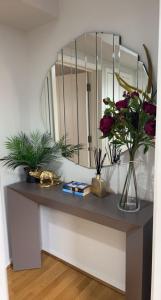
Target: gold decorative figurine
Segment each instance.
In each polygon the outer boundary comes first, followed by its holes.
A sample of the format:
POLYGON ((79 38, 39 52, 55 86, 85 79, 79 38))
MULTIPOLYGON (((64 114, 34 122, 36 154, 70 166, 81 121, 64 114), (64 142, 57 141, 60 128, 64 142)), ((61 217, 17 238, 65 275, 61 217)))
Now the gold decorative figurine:
POLYGON ((55 172, 46 170, 42 171, 43 170, 37 170, 33 171, 30 171, 29 174, 34 177, 40 179, 40 183, 41 187, 50 187, 54 185, 57 185, 61 183, 60 178, 60 176, 57 176, 55 172))

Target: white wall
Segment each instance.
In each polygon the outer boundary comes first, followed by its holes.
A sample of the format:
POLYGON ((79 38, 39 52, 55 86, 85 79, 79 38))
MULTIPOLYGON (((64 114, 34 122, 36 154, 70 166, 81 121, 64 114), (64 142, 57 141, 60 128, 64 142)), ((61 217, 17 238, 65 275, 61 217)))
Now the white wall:
MULTIPOLYGON (((24 115, 28 116, 27 106, 28 94, 28 74, 27 47, 25 34, 19 31, 0 25, 0 80, 1 84, 0 93, 0 158, 6 154, 4 143, 6 137, 14 134, 26 128, 24 115)), ((8 245, 5 210, 4 193, 4 186, 19 180, 20 178, 18 170, 14 173, 5 169, 0 166, 0 258, 0 276, 2 276, 0 279, 1 283, 0 288, 0 299, 6 299, 7 295, 7 287, 5 267, 10 263, 8 249, 8 245)))
POLYGON ((70 215, 46 208, 42 210, 41 219, 41 231, 43 239, 42 242, 42 248, 47 251, 89 273, 122 290, 125 290, 125 235, 116 230, 111 229, 70 215))
MULTIPOLYGON (((25 116, 27 121, 28 111, 28 102, 27 104, 28 96, 28 77, 29 68, 28 70, 27 51, 27 47, 25 34, 19 31, 10 28, 6 26, 0 26, 0 80, 1 84, 0 93, 0 158, 4 156, 6 152, 4 144, 7 137, 17 133, 19 131, 26 129, 25 116)), ((16 181, 18 174, 18 170, 14 173, 5 169, 0 164, 0 176, 2 195, 2 202, 3 200, 3 187, 11 182, 16 181)), ((6 248, 6 262, 9 262, 8 256, 7 245, 6 248)))
MULTIPOLYGON (((29 52, 31 64, 30 77, 30 101, 29 106, 30 118, 30 129, 43 128, 40 111, 40 95, 44 77, 48 69, 55 61, 57 51, 72 39, 87 31, 101 31, 119 33, 122 37, 122 43, 140 54, 144 62, 145 56, 143 51, 142 44, 146 44, 151 54, 156 78, 157 68, 158 28, 158 12, 159 0, 137 0, 133 1, 125 0, 120 1, 114 0, 101 0, 97 1, 91 0, 60 0, 60 12, 58 20, 31 32, 27 36, 29 48, 29 52)), ((95 227, 95 236, 91 242, 90 232, 93 232, 91 224, 86 224, 81 230, 81 222, 77 219, 72 217, 67 221, 65 215, 47 210, 42 208, 41 214, 42 220, 42 245, 44 249, 57 255, 83 268, 87 267, 84 258, 86 250, 84 242, 85 240, 90 250, 90 244, 94 248, 99 242, 98 251, 95 257, 95 265, 92 259, 88 261, 88 268, 92 274, 97 273, 98 277, 103 278, 110 282, 110 278, 115 286, 124 289, 125 285, 124 275, 125 265, 122 252, 123 250, 125 254, 125 237, 120 233, 116 234, 118 241, 115 238, 115 232, 107 229, 107 234, 110 241, 114 237, 114 242, 111 248, 107 246, 105 237, 104 243, 99 243, 100 230, 102 232, 101 236, 103 236, 104 228, 93 225, 93 230, 95 227), (106 264, 106 279, 100 268, 99 254, 102 252, 105 243, 108 249, 106 254, 112 263, 110 266, 106 264), (75 227, 75 222, 81 232, 81 236, 79 236, 79 259, 74 256, 71 248, 75 245, 76 232, 75 227), (118 267, 117 272, 112 278, 111 267, 114 261, 118 267), (63 230, 68 222, 72 223, 68 232, 68 239, 65 238, 66 232, 63 230), (60 242, 58 246, 55 236, 59 236, 60 242), (117 252, 115 259, 112 259, 113 251, 117 252), (64 246, 62 249, 62 241, 64 240, 64 246)), ((139 185, 142 197, 153 200, 153 170, 154 152, 152 149, 144 159, 144 165, 139 185)), ((64 160, 59 171, 65 179, 75 179, 89 181, 93 175, 94 171, 82 168, 74 165, 64 160)), ((117 191, 118 174, 116 170, 112 176, 111 180, 113 189, 117 191)), ((105 264, 106 258, 102 253, 102 258, 101 263, 105 264)), ((110 172, 108 168, 105 172, 107 176, 110 172)))
POLYGON ((4 152, 4 142, 7 136, 11 135, 15 133, 19 130, 23 130, 23 128, 27 126, 24 122, 25 118, 28 119, 28 114, 27 110, 28 104, 27 102, 28 98, 28 73, 27 50, 27 46, 26 41, 25 34, 19 31, 13 30, 6 26, 0 25, 0 80, 1 84, 0 93, 0 158, 4 152))

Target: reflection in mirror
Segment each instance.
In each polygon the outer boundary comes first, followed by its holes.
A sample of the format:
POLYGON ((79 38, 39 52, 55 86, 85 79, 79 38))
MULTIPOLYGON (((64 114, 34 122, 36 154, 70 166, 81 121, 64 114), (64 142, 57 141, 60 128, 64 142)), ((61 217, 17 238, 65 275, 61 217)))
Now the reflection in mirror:
POLYGON ((138 88, 143 91, 145 91, 147 87, 148 77, 148 75, 144 65, 143 62, 139 61, 138 64, 138 88))
MULTIPOLYGON (((60 139, 63 134, 66 138, 66 142, 74 145, 78 143, 79 143, 78 135, 78 131, 77 104, 76 97, 77 97, 75 80, 76 74, 76 61, 75 42, 73 41, 65 47, 63 48, 62 57, 62 64, 63 76, 58 77, 57 75, 56 78, 56 82, 59 82, 59 87, 61 90, 63 89, 64 114, 64 135, 63 132, 59 131, 59 137, 60 139)), ((78 155, 74 154, 72 158, 73 162, 78 163, 78 155)), ((60 93, 57 89, 57 100, 60 94, 60 93)), ((59 118, 63 117, 62 116, 62 112, 60 110, 59 114, 60 116, 59 118)), ((61 101, 60 99, 59 97, 59 101, 61 101)))
MULTIPOLYGON (((120 45, 119 58, 119 73, 121 77, 122 78, 131 85, 137 87, 138 87, 138 54, 120 45)), ((118 85, 118 99, 122 97, 124 91, 120 85, 118 85)))
POLYGON ((96 147, 96 132, 97 128, 96 117, 96 34, 87 33, 79 37, 76 41, 77 65, 77 75, 76 79, 77 89, 78 113, 78 126, 79 130, 78 131, 80 143, 84 145, 84 149, 79 152, 79 164, 83 166, 92 166, 93 158, 92 151, 93 147, 96 147), (79 72, 80 68, 83 72, 79 72))
MULTIPOLYGON (((99 121, 102 117, 104 113, 105 108, 105 104, 103 103, 102 99, 109 97, 109 98, 114 99, 114 82, 115 78, 114 71, 114 41, 116 47, 120 45, 116 43, 119 42, 119 37, 112 34, 106 34, 102 33, 104 34, 97 34, 97 73, 98 91, 97 100, 98 98, 97 105, 97 109, 98 113, 97 118, 97 128, 100 128, 99 127, 99 121)), ((102 155, 103 155, 107 152, 110 154, 109 151, 108 139, 99 139, 100 135, 100 131, 97 129, 97 135, 98 145, 101 150, 102 148, 102 155)), ((109 155, 107 155, 104 164, 109 166, 110 162, 110 155, 109 155)))
POLYGON ((52 103, 53 96, 52 93, 52 86, 51 73, 51 69, 50 69, 47 74, 43 83, 43 86, 41 96, 41 113, 44 127, 48 133, 49 132, 53 137, 54 131, 53 129, 52 131, 52 127, 54 124, 53 120, 51 120, 51 116, 53 113, 53 107, 51 107, 52 103))
POLYGON ((113 48, 114 46, 113 50, 114 48, 113 57, 113 99, 115 102, 118 101, 119 97, 119 88, 117 79, 115 75, 115 73, 120 73, 120 37, 116 35, 114 35, 114 41, 113 48))
MULTIPOLYGON (((99 121, 104 114, 105 106, 102 99, 109 97, 115 101, 115 102, 122 98, 123 90, 118 83, 115 73, 117 73, 130 84, 139 88, 145 90, 148 80, 148 76, 143 63, 138 60, 138 54, 124 47, 120 43, 120 37, 114 34, 98 33, 86 33, 81 36, 67 45, 58 53, 56 63, 51 67, 46 76, 44 82, 41 97, 42 117, 47 131, 51 133, 55 141, 60 140, 64 135, 65 139, 65 143, 76 145, 82 144, 84 148, 76 152, 71 159, 75 163, 85 167, 94 168, 95 166, 93 153, 95 148, 102 148, 102 154, 108 152, 104 165, 108 165, 112 163, 116 156, 115 149, 109 148, 108 139, 99 139, 100 135, 99 126, 99 121)), ((126 150, 121 148, 122 152, 126 150)))

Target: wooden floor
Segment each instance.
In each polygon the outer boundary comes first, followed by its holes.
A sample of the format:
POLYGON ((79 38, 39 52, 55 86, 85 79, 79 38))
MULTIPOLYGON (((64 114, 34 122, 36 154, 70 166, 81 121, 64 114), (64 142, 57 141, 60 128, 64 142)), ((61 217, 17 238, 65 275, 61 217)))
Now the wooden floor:
POLYGON ((61 300, 124 300, 125 296, 122 295, 102 284, 77 271, 56 259, 50 256, 43 253, 42 256, 43 265, 41 269, 30 270, 24 271, 14 272, 10 267, 8 270, 8 275, 10 300, 54 300, 52 299, 61 300))

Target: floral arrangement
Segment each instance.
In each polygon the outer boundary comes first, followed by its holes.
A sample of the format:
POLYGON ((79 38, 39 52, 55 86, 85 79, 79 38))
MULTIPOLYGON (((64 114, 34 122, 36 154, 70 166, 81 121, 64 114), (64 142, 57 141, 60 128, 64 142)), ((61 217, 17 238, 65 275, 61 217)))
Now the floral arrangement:
POLYGON ((129 152, 129 165, 120 201, 118 206, 120 210, 134 212, 140 209, 140 202, 138 198, 137 191, 137 183, 135 169, 135 154, 139 147, 144 146, 144 153, 146 153, 150 146, 154 146, 154 141, 156 121, 156 105, 144 98, 142 100, 142 95, 137 91, 133 91, 131 92, 124 92, 123 98, 115 103, 108 98, 103 100, 106 106, 103 117, 100 121, 100 129, 103 134, 102 138, 108 137, 110 143, 116 146, 117 149, 121 149, 121 146, 125 145, 129 152), (135 194, 133 198, 129 196, 130 187, 131 181, 133 183, 135 194))
POLYGON ((156 123, 156 104, 155 106, 152 84, 152 62, 147 47, 143 45, 147 56, 148 64, 148 82, 145 92, 139 89, 130 85, 117 73, 115 74, 119 84, 125 90, 121 99, 115 102, 109 98, 102 99, 106 107, 103 116, 100 121, 100 129, 103 134, 101 138, 105 138, 108 137, 109 142, 116 146, 117 149, 121 149, 122 146, 126 146, 129 152, 129 165, 122 194, 119 205, 119 209, 126 211, 137 211, 140 207, 140 203, 137 196, 137 183, 134 164, 135 155, 137 150, 142 146, 145 154, 147 152, 150 146, 154 146, 154 142, 156 123), (133 177, 135 197, 129 196, 129 188, 133 177))
POLYGON ((115 103, 111 99, 107 98, 103 100, 106 106, 103 117, 100 121, 100 129, 103 134, 102 138, 108 137, 109 141, 116 145, 117 147, 121 147, 122 145, 126 145, 130 155, 130 160, 133 160, 137 149, 141 146, 145 147, 144 148, 144 153, 148 152, 149 146, 154 146, 153 140, 155 135, 156 117, 156 105, 142 98, 138 91, 128 92, 124 91, 123 98, 115 103))

